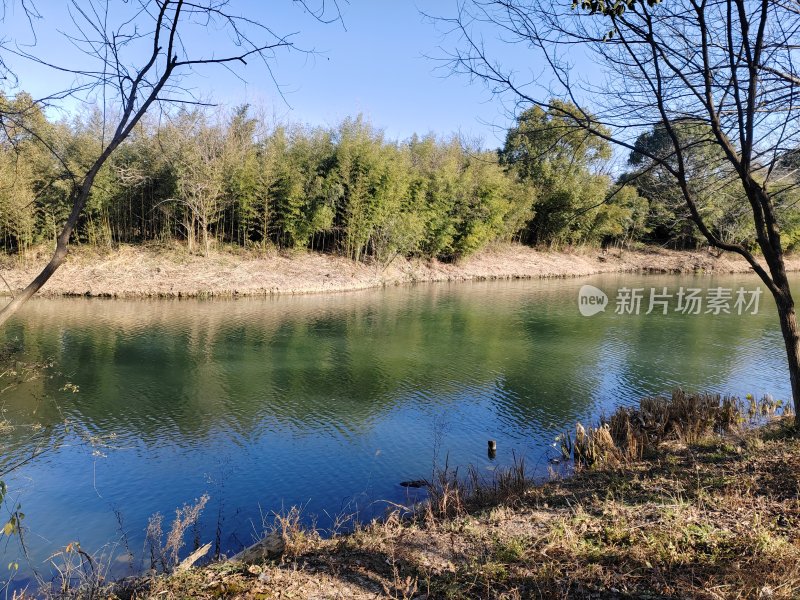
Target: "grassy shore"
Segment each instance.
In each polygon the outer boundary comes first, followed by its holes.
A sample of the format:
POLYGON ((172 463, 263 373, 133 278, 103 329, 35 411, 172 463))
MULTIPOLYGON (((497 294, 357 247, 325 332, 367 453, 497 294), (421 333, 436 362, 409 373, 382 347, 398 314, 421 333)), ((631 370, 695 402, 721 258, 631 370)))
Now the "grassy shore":
MULTIPOLYGON (((420 282, 566 277, 583 277, 602 273, 625 272, 686 273, 750 273, 750 266, 737 255, 718 255, 705 251, 674 251, 655 248, 636 250, 604 250, 588 248, 565 251, 543 251, 520 245, 506 244, 487 249, 460 262, 448 263, 397 258, 387 264, 354 262, 344 257, 305 251, 286 254, 273 251, 216 250, 208 257, 188 253, 182 246, 176 245, 125 246, 104 250, 86 247, 73 247, 68 259, 39 294, 48 296, 155 297, 224 297, 319 293, 355 290, 420 282)), ((41 248, 24 256, 0 256, 0 273, 6 283, 0 282, 0 295, 19 289, 31 281, 48 259, 48 249, 41 248)), ((787 262, 790 270, 800 270, 800 257, 789 256, 787 262)))
POLYGON ((800 598, 800 442, 789 418, 774 418, 765 426, 711 434, 723 418, 730 424, 739 419, 723 401, 721 409, 693 430, 673 419, 656 437, 650 413, 630 411, 608 427, 590 429, 575 447, 592 463, 570 476, 534 486, 524 479, 521 467, 504 472, 491 486, 471 487, 445 476, 434 486, 430 506, 414 518, 393 517, 326 540, 299 526, 291 516, 277 521, 277 533, 285 544, 282 556, 250 563, 226 562, 142 581, 134 596, 142 598, 638 598, 800 598), (612 435, 617 443, 601 449, 602 440, 612 435), (637 423, 647 423, 644 433, 637 423))

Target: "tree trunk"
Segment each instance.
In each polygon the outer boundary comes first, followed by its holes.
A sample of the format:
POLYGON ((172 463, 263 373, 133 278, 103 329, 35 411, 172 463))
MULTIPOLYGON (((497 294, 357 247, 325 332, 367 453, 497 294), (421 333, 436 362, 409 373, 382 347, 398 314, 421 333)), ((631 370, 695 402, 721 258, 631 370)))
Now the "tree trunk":
POLYGON ((195 217, 194 212, 190 211, 190 214, 186 216, 184 222, 184 226, 186 230, 187 252, 192 253, 194 249, 195 235, 195 217))
POLYGON ((59 243, 53 256, 50 261, 33 281, 23 290, 12 299, 0 312, 0 327, 2 327, 10 317, 18 311, 24 303, 32 297, 49 279, 66 258, 67 250, 66 244, 62 245, 59 243))
POLYGON ((800 425, 800 335, 794 305, 790 295, 788 302, 777 302, 780 323, 786 349, 791 386, 796 425, 800 425))
POLYGON ((202 231, 202 239, 204 247, 204 256, 208 257, 210 253, 210 242, 208 234, 208 222, 207 218, 203 217, 200 219, 200 223, 202 231))
POLYGON ((33 281, 0 310, 0 328, 4 325, 22 306, 29 299, 45 284, 66 259, 70 237, 76 225, 90 194, 93 183, 99 169, 116 146, 110 145, 89 171, 83 181, 81 187, 76 190, 71 212, 56 240, 56 247, 51 259, 33 281))
POLYGON ((265 251, 267 248, 267 242, 269 239, 269 203, 265 196, 264 201, 264 219, 261 223, 261 242, 263 245, 265 251))

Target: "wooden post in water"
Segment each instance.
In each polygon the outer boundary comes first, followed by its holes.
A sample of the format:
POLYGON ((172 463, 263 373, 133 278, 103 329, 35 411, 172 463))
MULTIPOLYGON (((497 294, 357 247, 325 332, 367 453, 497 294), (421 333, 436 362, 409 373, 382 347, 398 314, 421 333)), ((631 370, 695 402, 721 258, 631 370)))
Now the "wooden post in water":
POLYGON ((489 440, 488 443, 488 455, 489 459, 494 459, 496 456, 496 441, 494 440, 489 440))

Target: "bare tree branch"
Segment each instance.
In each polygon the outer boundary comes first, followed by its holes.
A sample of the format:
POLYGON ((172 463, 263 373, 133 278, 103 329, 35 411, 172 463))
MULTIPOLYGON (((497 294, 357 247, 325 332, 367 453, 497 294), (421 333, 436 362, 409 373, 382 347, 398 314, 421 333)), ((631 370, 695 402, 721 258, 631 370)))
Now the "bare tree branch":
MULTIPOLYGON (((52 258, 35 279, 0 311, 0 326, 40 289, 65 260, 71 235, 85 207, 98 173, 111 155, 127 138, 153 105, 167 106, 172 103, 196 101, 183 84, 184 78, 196 69, 217 65, 224 68, 247 65, 249 59, 258 59, 274 81, 271 66, 280 50, 308 51, 297 48, 292 39, 294 35, 278 35, 265 24, 246 16, 245 6, 235 13, 235 2, 228 0, 134 0, 110 10, 110 0, 70 0, 68 7, 73 29, 61 34, 86 57, 86 65, 64 66, 49 58, 38 55, 36 46, 27 49, 12 39, 0 40, 0 58, 10 56, 22 61, 76 77, 74 85, 37 101, 37 107, 45 106, 54 99, 103 97, 105 111, 108 103, 117 108, 118 117, 108 140, 103 136, 103 145, 96 159, 80 177, 76 177, 71 196, 71 210, 60 232, 52 258), (190 47, 184 43, 183 34, 202 32, 212 26, 230 39, 228 45, 211 51, 208 46, 190 47)), ((304 0, 299 4, 317 20, 326 20, 328 13, 323 5, 316 11, 304 0)), ((39 16, 29 1, 22 4, 31 19, 39 16)), ((337 6, 331 20, 340 20, 337 6)))
POLYGON ((464 0, 454 17, 438 18, 456 44, 441 59, 448 71, 482 81, 493 95, 512 102, 516 109, 533 106, 558 111, 555 99, 571 103, 578 111, 561 115, 573 125, 631 152, 635 150, 670 176, 681 193, 689 217, 711 246, 742 255, 773 294, 777 305, 789 363, 795 407, 800 411, 800 342, 793 301, 785 269, 778 212, 784 192, 797 186, 800 181, 781 164, 785 157, 800 148, 800 72, 797 67, 800 33, 800 5, 794 0, 649 0, 573 2, 569 0, 464 0), (724 160, 711 168, 722 173, 726 189, 735 181, 750 215, 750 234, 735 243, 721 239, 703 217, 687 168, 692 142, 680 133, 684 123, 701 123, 709 129, 709 143, 719 149, 724 160), (487 40, 515 45, 528 50, 533 64, 543 67, 542 72, 527 79, 493 59, 487 40), (669 138, 671 150, 662 156, 635 145, 639 134, 661 126, 669 138))

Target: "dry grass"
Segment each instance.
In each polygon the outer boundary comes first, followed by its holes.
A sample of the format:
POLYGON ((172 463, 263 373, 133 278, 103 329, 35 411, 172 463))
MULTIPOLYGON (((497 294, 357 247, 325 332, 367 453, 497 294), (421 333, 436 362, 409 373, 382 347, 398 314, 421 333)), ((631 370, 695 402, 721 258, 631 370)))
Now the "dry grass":
POLYGON ((431 485, 431 503, 411 519, 398 512, 344 534, 323 538, 304 527, 297 509, 268 519, 265 528, 282 539, 285 549, 280 556, 254 564, 226 562, 157 577, 117 591, 118 597, 137 598, 415 598, 685 598, 711 600, 734 598, 800 598, 800 440, 789 418, 773 417, 756 429, 738 426, 750 419, 766 419, 782 407, 768 399, 758 401, 678 394, 674 398, 646 400, 638 407, 618 412, 596 428, 584 428, 584 440, 572 439, 572 452, 595 457, 591 467, 578 469, 571 477, 534 486, 525 478, 525 463, 518 462, 489 481, 482 481, 474 471, 462 476, 445 468, 431 485))
POLYGON ((205 494, 191 505, 186 505, 176 510, 176 514, 165 540, 162 527, 163 517, 160 513, 156 513, 149 520, 146 532, 146 542, 150 552, 151 564, 151 569, 168 573, 174 570, 180 563, 180 552, 184 546, 186 533, 198 522, 199 518, 209 499, 209 495, 205 494))
MULTIPOLYGON (((716 256, 706 251, 670 251, 658 248, 642 250, 611 251, 589 248, 547 252, 516 244, 498 244, 454 264, 423 260, 398 258, 389 265, 357 263, 340 256, 300 251, 285 253, 228 248, 216 250, 206 257, 189 253, 182 244, 173 244, 121 245, 111 251, 83 246, 71 248, 68 260, 55 274, 39 295, 103 296, 135 298, 144 297, 228 297, 318 293, 353 290, 427 281, 452 281, 568 277, 582 277, 602 273, 629 272, 682 273, 749 273, 751 269, 747 262, 734 255, 716 256)), ((11 288, 19 289, 28 283, 49 259, 49 249, 42 247, 30 252, 26 258, 0 254, 0 269, 11 288)), ((787 256, 787 269, 800 271, 800 256, 787 256)), ((8 291, 2 285, 0 296, 8 291)))
POLYGON ((574 460, 576 467, 616 467, 656 453, 664 441, 675 441, 687 444, 694 444, 714 434, 724 434, 739 430, 743 426, 752 426, 778 414, 791 415, 791 406, 775 400, 770 395, 757 400, 748 394, 744 401, 736 397, 713 394, 691 394, 678 389, 669 397, 643 398, 636 407, 620 407, 608 418, 603 418, 597 426, 587 428, 578 422, 575 434, 563 433, 558 439, 563 457, 574 460))
MULTIPOLYGON (((593 468, 578 470, 573 477, 537 486, 529 485, 521 463, 489 482, 480 482, 474 474, 461 479, 456 472, 443 472, 431 488, 431 505, 414 520, 397 514, 331 539, 308 538, 278 559, 257 565, 225 563, 154 581, 148 591, 138 597, 329 598, 794 598, 800 596, 800 443, 787 419, 777 419, 756 430, 741 430, 733 425, 750 413, 750 403, 719 399, 715 409, 711 395, 694 400, 685 395, 674 406, 657 401, 643 403, 649 420, 635 410, 599 426, 591 443, 617 453, 617 461, 596 461, 593 468), (640 416, 648 423, 645 432, 661 431, 662 441, 657 444, 635 428, 640 416), (619 440, 628 440, 629 455, 623 456, 619 440), (725 422, 728 434, 714 433, 725 422)), ((303 531, 295 514, 283 529, 289 540, 303 531)), ((754 415, 773 410, 758 403, 754 415)))
MULTIPOLYGON (((113 598, 130 598, 140 595, 149 596, 151 578, 133 577, 114 582, 109 576, 109 571, 118 554, 119 548, 106 548, 93 554, 84 550, 78 542, 72 542, 50 555, 48 562, 53 569, 54 577, 48 581, 36 574, 39 590, 34 593, 29 589, 13 593, 12 600, 31 600, 35 598, 44 598, 52 600, 105 600, 113 598)), ((149 547, 151 556, 151 577, 161 574, 177 574, 183 566, 179 560, 180 551, 184 547, 186 534, 198 520, 209 498, 206 494, 193 504, 178 508, 165 540, 162 527, 164 518, 158 513, 150 518, 146 533, 146 542, 149 547)))
POLYGON ((428 496, 421 509, 411 515, 403 514, 404 518, 410 516, 421 520, 428 524, 434 524, 444 520, 462 517, 482 507, 510 502, 524 494, 530 486, 524 459, 514 456, 511 466, 494 470, 490 478, 482 477, 479 471, 473 467, 469 468, 466 477, 461 477, 457 469, 449 469, 447 465, 435 473, 432 481, 426 485, 428 496))

